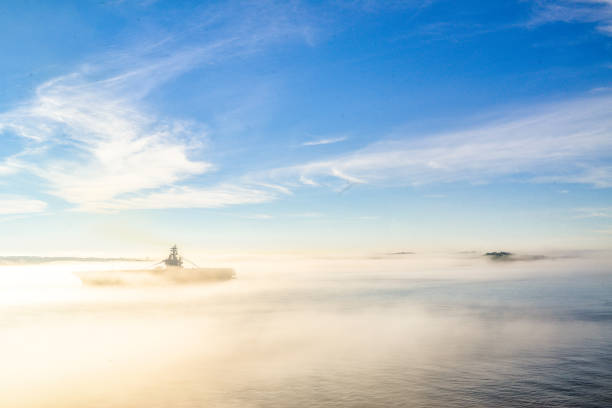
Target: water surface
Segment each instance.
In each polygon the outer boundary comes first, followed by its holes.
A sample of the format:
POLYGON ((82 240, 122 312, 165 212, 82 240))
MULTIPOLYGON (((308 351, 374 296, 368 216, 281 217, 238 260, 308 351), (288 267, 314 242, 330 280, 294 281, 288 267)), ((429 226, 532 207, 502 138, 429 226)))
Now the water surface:
POLYGON ((501 268, 493 263, 457 264, 418 274, 415 267, 375 261, 343 265, 325 261, 310 265, 277 262, 269 268, 250 268, 247 262, 238 269, 238 279, 220 284, 137 288, 127 287, 94 288, 81 286, 70 277, 71 265, 61 265, 2 269, 4 283, 0 305, 0 405, 15 407, 338 407, 437 407, 494 406, 523 407, 612 406, 612 278, 604 269, 582 270, 580 264, 564 267, 564 273, 553 273, 561 264, 535 262, 501 268), (28 274, 48 279, 24 279, 28 274), (19 273, 22 279, 7 279, 19 273))

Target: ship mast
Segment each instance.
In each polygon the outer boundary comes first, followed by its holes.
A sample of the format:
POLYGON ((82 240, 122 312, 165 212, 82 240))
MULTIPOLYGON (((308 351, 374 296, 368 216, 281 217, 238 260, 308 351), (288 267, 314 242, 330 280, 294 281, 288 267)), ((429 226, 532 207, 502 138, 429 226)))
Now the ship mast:
POLYGON ((168 266, 182 267, 183 262, 181 257, 178 254, 178 250, 176 245, 175 245, 170 249, 170 253, 168 258, 164 260, 164 263, 168 266))

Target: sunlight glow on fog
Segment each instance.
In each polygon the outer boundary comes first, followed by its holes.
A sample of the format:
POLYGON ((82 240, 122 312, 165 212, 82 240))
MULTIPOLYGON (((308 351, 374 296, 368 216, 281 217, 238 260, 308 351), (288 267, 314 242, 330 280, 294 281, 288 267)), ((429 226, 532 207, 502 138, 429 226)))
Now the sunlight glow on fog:
POLYGON ((156 287, 85 287, 68 278, 71 272, 87 265, 42 265, 0 268, 5 296, 0 304, 0 359, 5 367, 0 373, 0 405, 26 407, 110 407, 217 406, 222 407, 267 406, 356 406, 367 401, 370 406, 434 404, 446 395, 442 384, 454 384, 456 395, 483 399, 467 390, 482 386, 484 379, 493 387, 530 369, 529 362, 534 353, 544 356, 575 348, 595 347, 591 352, 599 352, 598 339, 605 339, 611 328, 595 320, 571 317, 564 302, 573 302, 579 310, 597 299, 598 290, 590 290, 587 299, 581 294, 580 285, 594 285, 609 294, 611 283, 601 260, 573 259, 499 264, 469 256, 454 256, 435 261, 426 257, 402 259, 289 259, 282 257, 235 261, 238 279, 217 284, 156 287), (48 285, 28 286, 6 276, 23 273, 33 277, 49 273, 48 285))

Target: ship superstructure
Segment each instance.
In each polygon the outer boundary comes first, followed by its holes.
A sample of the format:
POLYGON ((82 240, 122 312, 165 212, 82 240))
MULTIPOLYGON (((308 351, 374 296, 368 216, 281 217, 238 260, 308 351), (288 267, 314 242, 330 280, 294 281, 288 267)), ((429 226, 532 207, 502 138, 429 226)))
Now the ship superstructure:
POLYGON ((194 264, 195 267, 183 267, 184 260, 192 264, 189 260, 180 256, 176 244, 170 248, 170 253, 168 257, 157 264, 164 263, 166 267, 156 267, 152 269, 135 269, 103 271, 90 271, 74 272, 84 284, 91 285, 148 285, 181 284, 199 283, 215 281, 221 281, 233 279, 236 276, 234 270, 230 268, 201 268, 194 264))
POLYGON ((169 257, 163 260, 166 266, 178 267, 182 267, 183 263, 183 260, 181 256, 179 256, 177 247, 175 244, 172 248, 171 246, 169 257))

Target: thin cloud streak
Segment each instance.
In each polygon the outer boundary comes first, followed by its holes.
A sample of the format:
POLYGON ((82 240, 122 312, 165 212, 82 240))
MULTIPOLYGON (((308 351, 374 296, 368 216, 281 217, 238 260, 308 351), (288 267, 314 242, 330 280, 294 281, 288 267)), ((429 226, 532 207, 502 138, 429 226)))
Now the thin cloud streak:
POLYGON ((599 208, 579 208, 574 210, 577 214, 574 218, 612 218, 612 207, 601 207, 599 208))
POLYGON ((198 188, 183 186, 170 188, 166 190, 147 194, 141 194, 127 198, 119 198, 93 203, 78 208, 79 211, 92 212, 114 212, 126 210, 150 210, 180 208, 220 208, 232 205, 264 203, 276 199, 274 194, 263 190, 241 186, 231 185, 220 185, 209 188, 198 188))
POLYGON ((16 173, 18 170, 15 166, 10 163, 6 161, 2 162, 4 163, 0 163, 0 176, 4 176, 16 173))
POLYGON ((340 142, 345 141, 349 138, 345 136, 341 136, 343 137, 327 138, 314 141, 310 141, 302 143, 302 146, 314 146, 332 144, 340 142))
POLYGON ((604 163, 612 157, 612 95, 578 99, 562 104, 550 105, 532 109, 540 113, 529 115, 510 114, 505 119, 477 128, 420 138, 395 136, 394 139, 375 143, 363 149, 337 157, 269 171, 258 176, 279 182, 314 186, 321 185, 337 189, 338 184, 413 185, 456 182, 485 183, 509 177, 522 181, 581 183, 603 188, 612 186, 612 170, 604 163))
POLYGON ((0 196, 0 215, 13 215, 35 213, 39 213, 45 211, 48 205, 43 201, 21 197, 15 196, 0 196))
POLYGON ((608 36, 612 36, 612 1, 608 0, 562 0, 560 1, 546 1, 538 2, 535 10, 535 14, 527 25, 534 26, 556 22, 577 23, 592 23, 596 24, 597 30, 603 34, 608 36))

